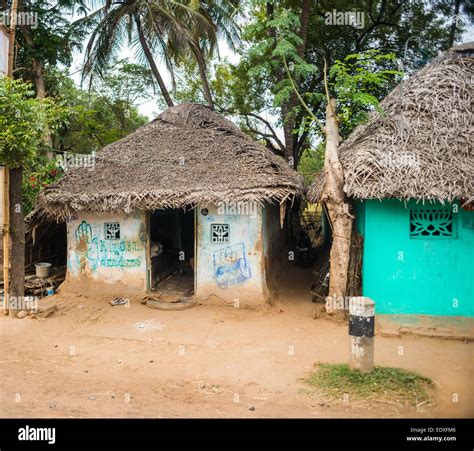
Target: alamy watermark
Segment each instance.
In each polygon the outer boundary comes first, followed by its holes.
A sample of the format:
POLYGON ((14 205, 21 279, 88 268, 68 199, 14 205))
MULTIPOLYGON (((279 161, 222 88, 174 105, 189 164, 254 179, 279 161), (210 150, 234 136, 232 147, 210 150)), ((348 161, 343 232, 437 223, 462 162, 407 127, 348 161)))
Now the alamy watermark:
POLYGON ((217 205, 217 213, 220 215, 231 215, 248 216, 252 218, 256 218, 258 213, 258 203, 254 201, 240 201, 236 202, 219 202, 217 205))
POLYGON ((324 13, 325 19, 325 25, 338 25, 351 26, 358 29, 363 29, 365 24, 365 13, 360 11, 339 11, 333 8, 333 11, 329 11, 324 13))
POLYGON ((39 298, 35 296, 18 296, 20 297, 12 296, 8 296, 8 302, 4 302, 6 297, 2 295, 0 298, 0 309, 5 310, 26 310, 34 312, 34 313, 38 311, 38 306, 39 298))
POLYGON ((390 151, 383 154, 380 158, 380 164, 387 168, 399 169, 404 168, 410 168, 414 170, 421 170, 421 164, 417 155, 412 152, 406 151, 390 151))
POLYGON ((358 297, 348 296, 342 296, 330 295, 325 298, 325 303, 326 309, 334 311, 337 310, 344 310, 348 311, 349 309, 351 299, 353 299, 353 308, 355 309, 364 307, 364 303, 362 298, 358 297))
POLYGON ((45 428, 38 427, 33 427, 27 425, 18 429, 18 441, 45 441, 49 444, 55 444, 56 432, 54 427, 43 427, 45 428))
POLYGON ((18 11, 16 14, 12 15, 10 10, 9 9, 0 12, 0 24, 7 28, 8 28, 12 25, 23 26, 29 27, 34 30, 38 28, 38 12, 18 11))
POLYGON ((80 154, 70 153, 66 151, 62 154, 58 154, 56 157, 56 161, 58 165, 65 171, 69 169, 78 168, 87 168, 91 171, 95 169, 95 164, 96 154, 94 150, 91 154, 80 154))

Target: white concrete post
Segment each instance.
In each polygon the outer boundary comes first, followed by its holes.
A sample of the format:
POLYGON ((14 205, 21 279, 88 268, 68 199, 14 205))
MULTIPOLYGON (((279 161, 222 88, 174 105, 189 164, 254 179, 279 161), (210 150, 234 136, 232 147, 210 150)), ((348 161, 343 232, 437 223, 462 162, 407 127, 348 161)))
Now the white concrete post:
POLYGON ((350 360, 349 364, 351 369, 357 369, 365 372, 369 372, 373 369, 374 363, 374 337, 375 303, 373 300, 367 297, 352 297, 349 301, 349 325, 350 347, 350 360))

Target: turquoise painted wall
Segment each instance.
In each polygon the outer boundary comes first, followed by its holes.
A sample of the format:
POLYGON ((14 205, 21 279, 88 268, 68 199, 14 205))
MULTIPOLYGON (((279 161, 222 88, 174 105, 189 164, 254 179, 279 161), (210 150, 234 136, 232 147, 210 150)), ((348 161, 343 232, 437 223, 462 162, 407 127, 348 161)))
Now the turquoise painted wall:
POLYGON ((393 199, 386 199, 381 202, 376 200, 366 200, 356 206, 358 229, 364 236, 363 271, 363 295, 372 298, 376 303, 376 312, 383 314, 418 314, 474 317, 474 212, 464 211, 459 205, 423 204, 410 201, 406 203, 393 199), (454 237, 410 237, 410 209, 453 208, 453 223, 454 237))

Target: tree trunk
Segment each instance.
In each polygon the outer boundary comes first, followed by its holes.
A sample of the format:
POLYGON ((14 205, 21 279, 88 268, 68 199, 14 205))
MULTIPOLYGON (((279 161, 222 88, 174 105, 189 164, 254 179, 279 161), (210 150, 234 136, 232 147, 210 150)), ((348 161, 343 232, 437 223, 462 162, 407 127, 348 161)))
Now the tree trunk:
POLYGON ((3 268, 4 290, 4 314, 8 314, 9 306, 9 295, 10 265, 10 235, 9 204, 9 185, 10 187, 9 178, 9 167, 4 165, 3 172, 3 197, 2 201, 3 205, 3 268))
MULTIPOLYGON (((298 151, 296 147, 297 136, 293 133, 296 123, 295 119, 292 114, 293 109, 298 103, 295 93, 292 92, 286 105, 283 105, 281 109, 283 120, 283 128, 285 140, 285 153, 287 161, 290 162, 292 167, 297 168, 298 160, 298 151)), ((312 0, 302 0, 301 4, 300 25, 299 35, 303 42, 297 47, 297 53, 300 58, 304 60, 307 42, 307 38, 311 11, 311 4, 312 0)))
POLYGON ((281 106, 281 112, 283 119, 283 129, 285 144, 285 158, 290 164, 295 170, 297 166, 297 161, 295 160, 294 151, 295 136, 293 132, 295 126, 295 122, 292 110, 296 105, 296 96, 291 93, 289 101, 281 106))
POLYGON ((46 91, 43 73, 43 66, 42 62, 36 59, 32 60, 35 79, 35 83, 37 91, 37 97, 40 99, 44 99, 46 96, 46 91))
POLYGON ((17 312, 21 308, 18 303, 23 301, 24 295, 25 263, 25 227, 23 210, 22 187, 23 168, 10 169, 10 190, 9 194, 10 214, 11 261, 10 302, 11 307, 9 314, 13 317, 17 312), (17 305, 16 309, 13 303, 16 299, 17 305))
MULTIPOLYGON (((35 83, 37 91, 37 98, 41 99, 45 99, 46 95, 46 90, 44 81, 43 70, 43 64, 40 60, 32 59, 35 78, 35 83)), ((45 132, 44 142, 48 148, 46 151, 46 155, 49 160, 54 160, 53 143, 52 134, 48 131, 45 132)))
MULTIPOLYGON (((44 99, 46 96, 46 92, 43 71, 43 62, 37 58, 32 58, 33 73, 34 81, 36 87, 37 93, 37 98, 44 99)), ((34 53, 35 48, 35 44, 32 36, 29 27, 25 26, 21 26, 20 28, 26 43, 32 52, 34 53)))
MULTIPOLYGON (((4 234, 4 285, 5 300, 10 303, 11 297, 16 295, 15 293, 24 293, 24 221, 22 209, 22 169, 16 170, 11 170, 5 164, 4 171, 4 175, 6 179, 4 197, 4 206, 9 209, 3 213, 6 215, 4 234), (13 205, 18 202, 18 190, 19 192, 20 213, 12 219, 12 211, 13 205), (13 229, 17 221, 21 221, 20 229, 13 229), (21 243, 23 243, 23 247, 21 250, 21 243)), ((9 32, 9 45, 8 52, 7 73, 8 77, 13 78, 16 25, 16 19, 18 8, 18 0, 13 0, 11 7, 11 16, 9 32)), ((10 309, 10 305, 6 305, 10 315, 14 316, 16 311, 10 309)))
MULTIPOLYGON (((32 58, 33 73, 34 83, 36 87, 37 94, 37 98, 42 99, 46 98, 46 91, 43 70, 43 62, 36 58, 32 58)), ((54 158, 53 145, 53 141, 51 133, 48 131, 45 135, 44 141, 48 149, 46 152, 47 159, 51 160, 54 158)), ((23 36, 27 44, 33 52, 35 46, 34 41, 29 28, 25 26, 21 27, 23 36)))
POLYGON ((198 47, 192 49, 196 59, 198 65, 199 71, 200 76, 203 87, 205 97, 211 110, 214 110, 214 104, 210 88, 208 81, 206 70, 206 63, 201 49, 197 46, 198 47))
POLYGON ((336 107, 335 99, 331 99, 326 110, 326 125, 325 129, 326 141, 324 170, 325 176, 325 185, 322 200, 327 208, 332 226, 333 240, 330 255, 330 273, 329 292, 326 301, 326 311, 333 314, 340 299, 346 297, 347 287, 352 227, 354 217, 350 213, 350 205, 347 201, 343 190, 344 182, 343 168, 339 159, 339 144, 340 140, 337 119, 335 115, 336 107))
POLYGON ((157 81, 160 88, 162 94, 168 107, 173 107, 174 104, 163 80, 159 72, 150 49, 146 41, 140 22, 139 18, 135 17, 135 21, 141 45, 151 69, 157 81))
POLYGON ((453 21, 450 28, 450 31, 448 43, 448 48, 449 48, 453 47, 455 38, 455 34, 456 32, 459 13, 461 0, 455 0, 453 21))
POLYGON ((300 28, 299 35, 302 39, 302 43, 297 47, 297 51, 298 55, 301 59, 304 59, 307 42, 307 37, 308 33, 309 23, 311 12, 311 6, 312 0, 302 0, 302 9, 300 17, 300 28))

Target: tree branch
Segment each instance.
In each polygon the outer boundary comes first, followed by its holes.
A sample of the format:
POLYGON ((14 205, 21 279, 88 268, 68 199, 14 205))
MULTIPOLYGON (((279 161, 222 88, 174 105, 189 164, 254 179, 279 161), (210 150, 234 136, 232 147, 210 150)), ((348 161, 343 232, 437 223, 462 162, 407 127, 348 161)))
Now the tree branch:
MULTIPOLYGON (((282 150, 285 147, 281 140, 278 137, 274 129, 268 121, 262 117, 254 113, 247 113, 243 114, 240 114, 246 116, 250 116, 262 122, 267 127, 270 132, 271 135, 267 135, 268 137, 272 137, 275 141, 280 147, 282 150)), ((263 133, 262 136, 264 136, 263 133)))
POLYGON ((267 145, 274 153, 278 155, 285 156, 285 148, 281 145, 281 141, 278 138, 275 140, 279 142, 279 149, 272 144, 271 139, 275 139, 276 134, 272 131, 270 134, 262 132, 262 131, 254 127, 250 124, 249 119, 250 114, 246 115, 242 115, 245 120, 247 128, 253 133, 257 135, 262 137, 265 141, 267 145))

